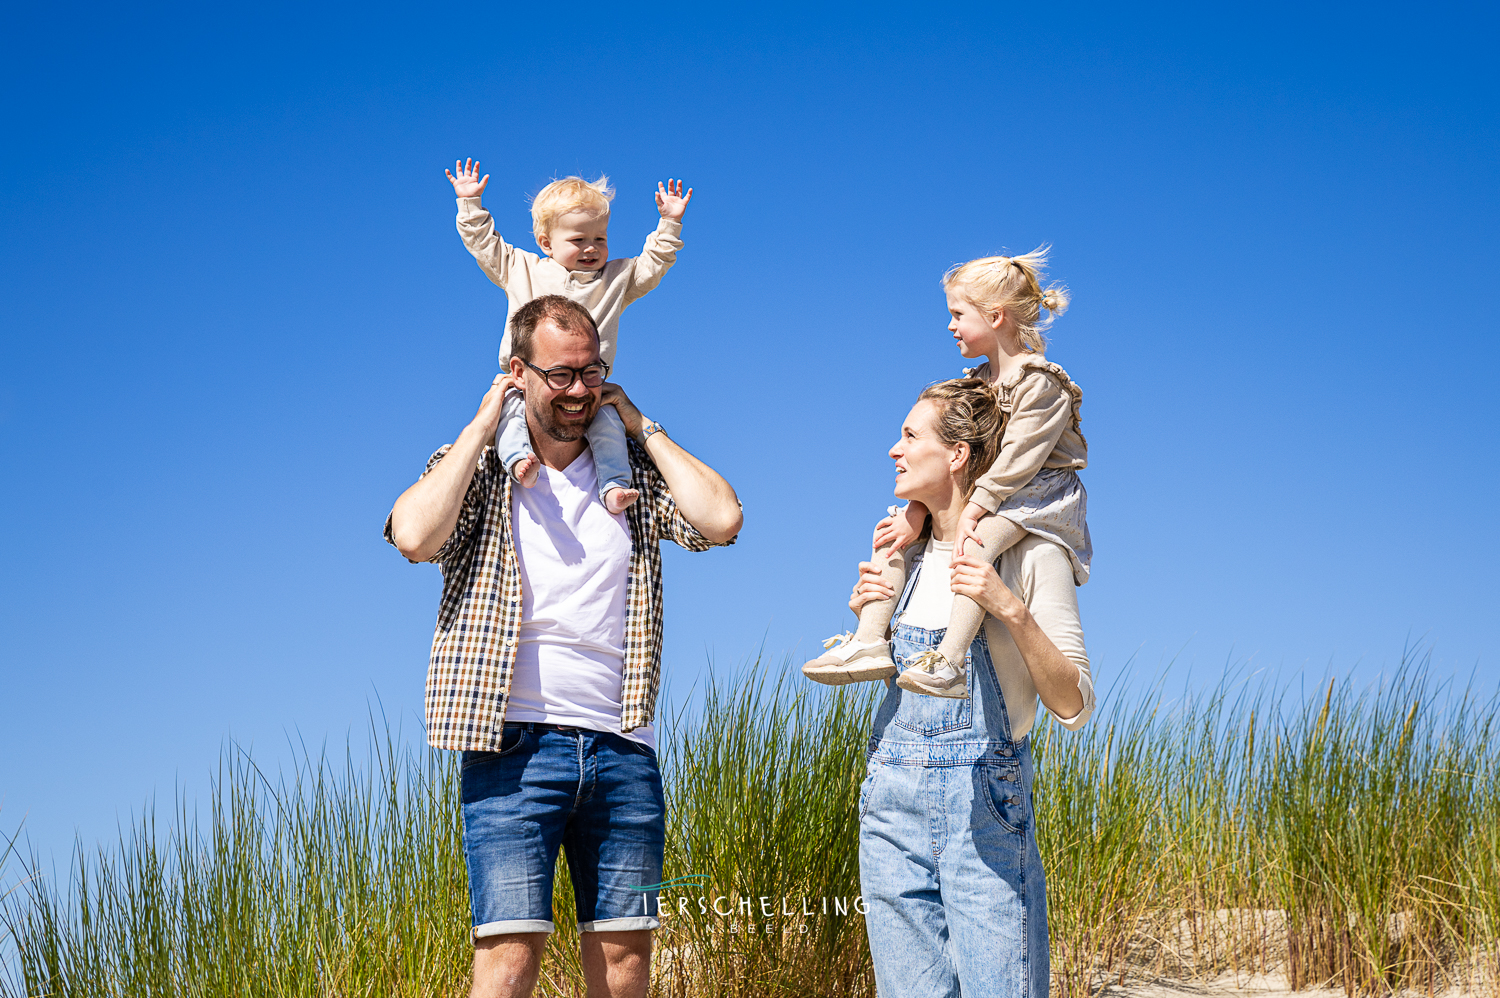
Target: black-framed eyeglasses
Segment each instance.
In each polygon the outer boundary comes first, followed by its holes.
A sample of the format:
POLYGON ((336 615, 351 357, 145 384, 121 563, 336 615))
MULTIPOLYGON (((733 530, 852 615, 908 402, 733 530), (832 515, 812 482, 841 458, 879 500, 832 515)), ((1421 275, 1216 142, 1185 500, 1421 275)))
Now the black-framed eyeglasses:
POLYGON ((552 390, 564 391, 571 387, 575 380, 581 379, 584 385, 589 388, 599 388, 606 380, 609 370, 609 365, 602 361, 580 368, 561 366, 548 369, 543 369, 528 361, 523 361, 526 365, 541 376, 552 390))

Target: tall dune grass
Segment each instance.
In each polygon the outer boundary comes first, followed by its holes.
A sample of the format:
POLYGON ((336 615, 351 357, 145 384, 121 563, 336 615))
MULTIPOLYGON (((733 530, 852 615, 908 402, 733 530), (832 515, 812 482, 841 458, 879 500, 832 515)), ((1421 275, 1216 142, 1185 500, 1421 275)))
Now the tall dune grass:
MULTIPOLYGON (((1421 662, 1409 662, 1378 688, 1333 681, 1308 698, 1241 684, 1169 701, 1157 695, 1112 701, 1079 733, 1044 722, 1037 728, 1037 829, 1047 870, 1056 993, 1077 998, 1134 975, 1186 977, 1283 972, 1297 988, 1329 983, 1359 995, 1462 986, 1500 995, 1500 777, 1496 703, 1431 682, 1421 662)), ((182 799, 160 829, 151 810, 111 848, 77 856, 65 882, 12 860, 5 882, 21 881, 0 904, 0 934, 15 951, 0 996, 464 995, 468 984, 467 905, 453 755, 408 746, 381 730, 365 757, 308 758, 273 779, 238 752, 227 752, 204 820, 182 799)), ((855 808, 876 688, 824 689, 759 664, 697 694, 694 709, 660 731, 669 810, 667 870, 653 986, 661 995, 873 995, 858 901, 855 808)), ((571 894, 563 867, 541 993, 582 994, 571 894)))
POLYGON ((1497 703, 1432 683, 1423 663, 1407 660, 1387 682, 1365 690, 1333 679, 1317 696, 1293 702, 1268 686, 1231 695, 1228 687, 1166 705, 1158 699, 1106 711, 1078 734, 1045 724, 1038 733, 1038 828, 1048 872, 1056 983, 1063 995, 1083 995, 1105 982, 1141 972, 1186 977, 1277 972, 1295 988, 1329 984, 1355 995, 1465 987, 1500 994, 1497 906, 1500 895, 1500 746, 1495 745, 1497 703))

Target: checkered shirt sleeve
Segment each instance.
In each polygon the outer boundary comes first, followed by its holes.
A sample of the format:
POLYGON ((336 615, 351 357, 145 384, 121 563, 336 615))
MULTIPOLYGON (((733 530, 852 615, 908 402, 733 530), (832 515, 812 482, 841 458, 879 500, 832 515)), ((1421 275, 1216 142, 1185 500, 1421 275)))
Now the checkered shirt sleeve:
MULTIPOLYGON (((520 574, 512 537, 511 480, 492 445, 483 451, 452 534, 432 558, 443 569, 444 585, 429 663, 425 711, 429 742, 440 749, 499 750, 505 710, 524 613, 520 574)), ((659 687, 663 612, 660 540, 667 539, 692 552, 715 547, 680 512, 656 466, 638 444, 629 442, 634 485, 642 497, 625 512, 633 541, 627 580, 627 612, 621 696, 621 731, 629 731, 652 721, 659 687)), ((444 446, 429 459, 427 472, 443 458, 450 448, 444 446)), ((386 540, 394 544, 390 516, 385 527, 386 540)))

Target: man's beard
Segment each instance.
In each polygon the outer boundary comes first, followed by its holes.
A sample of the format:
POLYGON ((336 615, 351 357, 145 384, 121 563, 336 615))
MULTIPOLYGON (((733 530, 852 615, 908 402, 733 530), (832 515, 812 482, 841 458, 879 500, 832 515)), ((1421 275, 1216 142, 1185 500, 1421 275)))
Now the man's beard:
POLYGON ((598 400, 592 394, 581 400, 568 400, 584 402, 586 418, 582 423, 563 424, 557 420, 557 410, 553 407, 564 399, 559 398, 545 403, 527 401, 527 408, 535 427, 551 439, 560 442, 574 442, 582 438, 597 412, 598 400))

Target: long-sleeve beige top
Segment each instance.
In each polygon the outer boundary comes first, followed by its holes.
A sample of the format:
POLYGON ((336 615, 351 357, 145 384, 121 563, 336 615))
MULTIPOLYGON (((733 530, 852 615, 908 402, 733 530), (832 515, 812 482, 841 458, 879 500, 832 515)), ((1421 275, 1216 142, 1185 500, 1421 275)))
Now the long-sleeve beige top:
MULTIPOLYGON (((1072 718, 1054 715, 1067 730, 1082 728, 1092 714, 1096 702, 1094 685, 1077 603, 1077 592, 1070 560, 1062 546, 1031 533, 1003 553, 997 569, 1006 586, 1023 601, 1045 635, 1077 669, 1077 686, 1084 706, 1072 718)), ((1037 712, 1038 690, 1028 665, 1003 622, 987 613, 982 624, 991 658, 1005 703, 1013 740, 1019 740, 1033 728, 1037 712)), ((950 587, 952 542, 940 543, 929 539, 923 553, 921 574, 900 621, 931 630, 948 626, 954 595, 950 587)))
POLYGON ((675 261, 676 252, 682 247, 680 222, 663 218, 646 240, 642 253, 636 258, 610 260, 598 271, 569 271, 552 259, 512 246, 496 233, 493 220, 478 197, 457 199, 457 228, 466 247, 492 282, 506 291, 509 304, 499 354, 500 368, 508 367, 511 348, 510 319, 519 308, 538 297, 551 294, 562 295, 588 309, 598 327, 602 360, 613 366, 617 343, 619 316, 626 306, 652 290, 675 261))
MULTIPOLYGON (((1081 469, 1087 466, 1087 444, 1080 428, 1081 390, 1060 366, 1039 355, 1032 355, 1023 360, 1020 368, 1003 382, 995 385, 1005 417, 1000 454, 978 482, 971 499, 992 513, 1008 498, 1026 485, 1042 469, 1081 469)), ((988 363, 964 373, 988 379, 988 363)))

